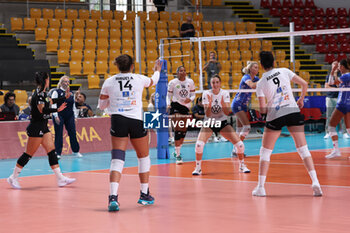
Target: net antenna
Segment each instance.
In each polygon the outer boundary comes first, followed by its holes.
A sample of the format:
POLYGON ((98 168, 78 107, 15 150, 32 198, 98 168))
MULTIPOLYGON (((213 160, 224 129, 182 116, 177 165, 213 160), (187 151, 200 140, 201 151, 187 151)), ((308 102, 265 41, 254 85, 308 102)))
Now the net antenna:
MULTIPOLYGON (((317 35, 335 34, 350 33, 350 28, 332 29, 313 30, 303 31, 294 31, 294 28, 289 32, 266 33, 254 34, 232 35, 222 36, 200 37, 191 37, 190 40, 192 42, 198 42, 199 54, 200 87, 200 90, 195 93, 203 93, 203 84, 201 58, 201 45, 200 47, 201 42, 211 41, 230 40, 254 39, 274 38, 285 37, 291 37, 291 59, 295 68, 294 47, 294 37, 298 36, 317 35)), ((310 88, 307 90, 313 90, 316 92, 324 92, 332 90, 332 88, 310 88)), ((240 90, 228 90, 231 92, 255 92, 255 90, 246 90, 248 91, 240 90)), ((301 89, 293 89, 293 91, 300 92, 301 89)), ((349 88, 344 88, 343 91, 348 91, 349 88)))

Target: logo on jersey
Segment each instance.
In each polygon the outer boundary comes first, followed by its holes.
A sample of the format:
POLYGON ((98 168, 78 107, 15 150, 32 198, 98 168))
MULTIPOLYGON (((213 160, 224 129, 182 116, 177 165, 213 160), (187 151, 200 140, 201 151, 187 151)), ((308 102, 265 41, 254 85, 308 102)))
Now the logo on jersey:
POLYGON ((214 114, 216 114, 220 113, 222 109, 220 105, 219 106, 217 98, 214 102, 214 104, 211 108, 211 112, 214 114))
POLYGON ((188 96, 188 91, 185 89, 183 89, 179 91, 179 93, 180 97, 184 98, 188 96))
POLYGON ((123 91, 122 93, 123 97, 129 97, 130 95, 129 91, 123 91))

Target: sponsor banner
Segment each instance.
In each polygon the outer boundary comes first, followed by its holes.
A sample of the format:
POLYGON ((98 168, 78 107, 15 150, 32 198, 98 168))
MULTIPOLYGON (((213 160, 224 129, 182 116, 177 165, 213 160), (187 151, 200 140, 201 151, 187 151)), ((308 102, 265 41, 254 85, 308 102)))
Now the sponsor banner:
MULTIPOLYGON (((76 124, 77 138, 80 145, 80 152, 82 153, 106 151, 111 151, 111 137, 109 132, 110 128, 110 117, 103 117, 101 118, 82 118, 76 119, 76 124)), ((0 159, 17 158, 25 151, 28 138, 26 131, 29 121, 4 121, 0 123, 0 159)), ((70 146, 69 138, 66 130, 64 128, 63 137, 63 146, 62 155, 68 154, 72 153, 70 146)), ((155 132, 151 130, 151 142, 150 147, 156 147, 157 145, 155 132)), ((47 156, 46 151, 41 146, 33 156, 47 156)), ((50 119, 48 125, 54 140, 54 127, 52 122, 50 119)), ((130 140, 127 149, 133 149, 130 140)))

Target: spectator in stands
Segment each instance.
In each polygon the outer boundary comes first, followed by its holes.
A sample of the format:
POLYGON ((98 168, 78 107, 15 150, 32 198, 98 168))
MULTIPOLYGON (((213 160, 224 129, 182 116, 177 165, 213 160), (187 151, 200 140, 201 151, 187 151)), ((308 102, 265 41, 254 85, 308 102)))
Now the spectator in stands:
POLYGON ((151 112, 155 111, 155 93, 152 93, 150 97, 150 98, 149 104, 147 109, 150 113, 151 112))
POLYGON ((30 119, 31 111, 31 101, 32 97, 30 95, 27 100, 28 106, 28 107, 22 110, 19 116, 19 120, 28 120, 30 119))
MULTIPOLYGON (((330 138, 330 135, 328 129, 331 116, 336 106, 338 95, 339 92, 327 92, 326 101, 326 123, 325 127, 326 135, 323 137, 326 139, 330 138)), ((342 119, 339 125, 341 128, 343 136, 343 138, 349 138, 349 136, 346 132, 346 128, 345 126, 344 119, 342 119)), ((338 69, 338 64, 340 64, 336 61, 335 60, 332 64, 332 68, 331 73, 337 74, 336 75, 336 77, 340 77, 341 73, 335 71, 338 69)), ((334 84, 330 85, 329 82, 329 75, 326 77, 325 88, 334 87, 338 87, 334 84)))
POLYGON ((195 35, 195 29, 192 23, 192 17, 190 16, 188 16, 186 22, 181 25, 180 34, 181 37, 194 37, 195 35))
POLYGON ((202 97, 198 97, 196 100, 196 104, 192 109, 193 117, 197 120, 195 121, 202 120, 203 120, 205 116, 204 107, 202 103, 202 97))
POLYGON ((14 115, 13 119, 6 119, 9 120, 17 120, 19 115, 20 110, 19 106, 15 104, 15 100, 16 96, 13 92, 7 92, 4 97, 4 104, 0 106, 1 112, 6 113, 14 113, 14 115))
POLYGON ((213 51, 212 50, 209 54, 209 61, 204 65, 203 70, 205 70, 207 73, 207 77, 208 89, 211 89, 210 82, 211 77, 212 77, 215 75, 219 74, 219 73, 221 69, 221 64, 217 61, 215 52, 213 51))
POLYGON ((75 107, 76 111, 75 117, 80 118, 90 117, 94 116, 94 114, 91 107, 87 104, 85 103, 86 99, 86 95, 82 92, 81 93, 79 89, 75 94, 75 107))
POLYGON ((157 9, 157 11, 158 13, 165 10, 165 7, 167 4, 168 3, 167 0, 153 0, 153 2, 155 6, 157 9))
MULTIPOLYGON (((76 137, 75 118, 73 108, 74 104, 74 100, 73 93, 71 93, 70 97, 64 101, 59 101, 53 105, 53 108, 59 108, 63 103, 67 103, 67 107, 62 111, 57 113, 57 112, 53 113, 53 120, 55 132, 55 146, 58 158, 60 158, 62 152, 63 142, 63 126, 65 126, 69 136, 70 141, 70 145, 74 154, 78 157, 84 156, 80 152, 79 154, 80 147, 76 137)), ((65 93, 68 88, 69 91, 69 85, 70 81, 68 76, 62 76, 58 84, 57 88, 52 91, 51 97, 53 100, 61 98, 65 93)))

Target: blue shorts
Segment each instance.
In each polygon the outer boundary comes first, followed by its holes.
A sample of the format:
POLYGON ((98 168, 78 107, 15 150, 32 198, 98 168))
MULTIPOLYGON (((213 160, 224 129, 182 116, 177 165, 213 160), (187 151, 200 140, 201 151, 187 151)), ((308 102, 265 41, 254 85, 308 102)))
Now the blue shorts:
POLYGON ((344 114, 344 115, 348 113, 349 111, 350 113, 350 106, 346 104, 338 104, 337 102, 336 109, 338 110, 344 114))
POLYGON ((247 106, 247 105, 236 102, 233 102, 232 106, 231 107, 234 114, 239 113, 237 112, 243 111, 247 112, 248 111, 247 106))

